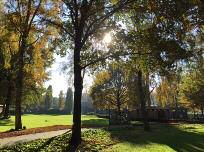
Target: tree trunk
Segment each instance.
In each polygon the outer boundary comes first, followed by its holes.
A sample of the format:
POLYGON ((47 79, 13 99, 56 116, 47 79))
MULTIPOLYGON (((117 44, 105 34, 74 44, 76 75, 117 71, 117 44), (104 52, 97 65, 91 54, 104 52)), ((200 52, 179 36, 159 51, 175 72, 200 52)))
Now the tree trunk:
POLYGON ((120 101, 117 101, 117 123, 121 124, 121 114, 120 105, 120 101))
POLYGON ((147 117, 146 104, 144 91, 142 83, 142 71, 139 70, 138 73, 138 81, 139 95, 141 103, 141 109, 144 126, 144 129, 145 131, 149 131, 150 129, 147 117))
POLYGON ((109 127, 111 124, 111 116, 110 105, 108 109, 109 117, 109 127))
POLYGON ((17 77, 16 88, 16 92, 15 109, 15 130, 19 130, 22 129, 21 111, 21 105, 23 93, 23 87, 24 71, 24 54, 26 46, 25 47, 26 41, 25 37, 24 39, 23 37, 21 47, 19 50, 19 59, 18 66, 19 66, 17 77))
POLYGON ((204 113, 203 104, 201 104, 201 105, 200 109, 201 107, 201 111, 202 119, 204 117, 204 113))
POLYGON ((3 105, 1 114, 2 118, 0 119, 4 119, 3 116, 5 112, 5 108, 6 106, 4 102, 3 105))
POLYGON ((149 86, 150 82, 149 77, 149 72, 146 76, 146 99, 148 107, 149 109, 151 107, 151 103, 150 94, 149 86))
POLYGON ((8 87, 6 99, 5 105, 5 109, 3 114, 3 118, 6 119, 10 118, 9 117, 9 109, 11 101, 12 94, 11 96, 12 88, 11 84, 12 86, 10 78, 8 78, 8 87))
POLYGON ((79 143, 80 145, 81 139, 81 100, 83 85, 83 80, 81 75, 82 69, 81 71, 80 60, 80 52, 81 48, 79 47, 80 41, 79 43, 75 43, 74 56, 74 89, 75 87, 74 94, 74 104, 73 119, 72 136, 70 141, 73 147, 77 147, 79 143))
POLYGON ((196 118, 195 115, 195 107, 193 105, 193 112, 194 120, 196 118))
POLYGON ((21 114, 21 103, 22 99, 23 83, 23 74, 20 72, 18 76, 18 80, 17 85, 18 83, 17 87, 16 94, 15 111, 15 130, 19 130, 22 129, 22 125, 21 114))

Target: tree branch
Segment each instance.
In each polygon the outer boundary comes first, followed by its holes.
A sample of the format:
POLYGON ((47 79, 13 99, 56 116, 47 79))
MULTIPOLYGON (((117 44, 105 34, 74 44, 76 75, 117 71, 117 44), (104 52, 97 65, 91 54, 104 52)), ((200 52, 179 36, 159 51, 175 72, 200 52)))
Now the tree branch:
POLYGON ((133 55, 143 55, 152 54, 150 53, 137 53, 139 52, 135 53, 130 53, 132 52, 128 53, 118 54, 113 54, 103 57, 97 59, 86 64, 87 65, 82 66, 82 69, 97 63, 98 62, 103 61, 109 58, 124 57, 124 56, 133 55))

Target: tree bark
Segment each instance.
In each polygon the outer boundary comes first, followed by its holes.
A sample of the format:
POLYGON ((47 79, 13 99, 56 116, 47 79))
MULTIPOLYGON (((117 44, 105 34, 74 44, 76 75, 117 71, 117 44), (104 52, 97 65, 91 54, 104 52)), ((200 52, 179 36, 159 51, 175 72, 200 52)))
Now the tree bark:
POLYGON ((80 43, 78 40, 75 44, 74 55, 74 89, 75 87, 74 94, 74 104, 73 121, 72 134, 71 139, 70 141, 73 147, 77 147, 79 143, 80 145, 81 139, 81 100, 83 85, 83 79, 81 75, 82 70, 80 64, 80 53, 81 49, 80 47, 80 43))
POLYGON ((2 118, 0 119, 4 119, 3 116, 5 112, 5 108, 6 106, 4 102, 3 105, 1 115, 2 118))
POLYGON ((149 73, 146 75, 146 97, 148 108, 152 107, 151 106, 150 92, 149 87, 150 84, 149 73))
POLYGON ((203 104, 201 104, 201 105, 200 109, 201 107, 201 111, 202 119, 204 117, 204 113, 203 104))
POLYGON ((121 104, 120 106, 120 101, 118 99, 117 104, 117 120, 120 125, 121 123, 121 112, 120 108, 121 104))
POLYGON ((12 86, 10 78, 8 78, 8 88, 6 98, 5 105, 5 109, 3 114, 3 118, 6 119, 10 118, 9 117, 9 109, 11 101, 11 96, 12 88, 11 84, 12 86))
POLYGON ((140 69, 138 72, 138 83, 139 93, 141 104, 141 109, 144 126, 144 130, 147 131, 151 130, 150 129, 150 127, 148 121, 146 108, 146 104, 144 91, 142 83, 142 72, 140 69))
POLYGON ((194 120, 196 118, 195 115, 195 107, 193 105, 193 112, 194 120))
POLYGON ((20 45, 19 53, 18 70, 17 77, 16 88, 16 92, 15 109, 15 130, 19 130, 22 129, 21 111, 21 107, 23 92, 23 87, 24 71, 24 54, 26 46, 25 43, 26 45, 26 37, 25 35, 23 39, 22 37, 21 47, 20 45))
POLYGON ((18 75, 18 80, 17 85, 18 83, 17 88, 16 95, 15 110, 15 130, 19 130, 22 129, 22 125, 21 114, 21 102, 22 98, 23 84, 23 75, 21 71, 18 75))
MULTIPOLYGON (((108 107, 109 119, 109 127, 111 124, 111 116, 110 105, 108 107)), ((95 114, 96 114, 96 113, 95 112, 95 114)))

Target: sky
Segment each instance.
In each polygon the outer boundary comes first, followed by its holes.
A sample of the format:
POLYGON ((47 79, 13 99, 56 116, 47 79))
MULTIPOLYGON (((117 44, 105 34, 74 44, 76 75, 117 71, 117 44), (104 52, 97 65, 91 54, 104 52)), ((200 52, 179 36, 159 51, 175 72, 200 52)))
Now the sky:
MULTIPOLYGON (((62 68, 64 63, 68 61, 68 56, 62 57, 59 55, 56 54, 54 55, 55 61, 52 66, 48 70, 50 73, 50 80, 46 81, 44 85, 46 88, 50 85, 52 85, 53 92, 53 96, 56 97, 58 97, 61 90, 62 90, 65 95, 67 91, 67 88, 72 86, 74 85, 70 84, 72 82, 69 82, 69 77, 64 71, 64 74, 62 68)), ((92 85, 93 79, 91 76, 85 75, 85 77, 83 83, 83 92, 88 92, 89 87, 92 85)), ((103 42, 107 43, 107 44, 111 42, 112 38, 110 33, 106 33, 104 36, 103 42)))
MULTIPOLYGON (((53 92, 53 96, 56 97, 58 97, 61 90, 62 90, 65 95, 68 87, 72 87, 73 86, 70 81, 69 79, 70 77, 64 72, 63 72, 62 68, 64 63, 67 62, 68 58, 66 55, 66 57, 62 57, 59 55, 54 54, 55 61, 52 65, 48 70, 50 73, 50 80, 46 81, 44 84, 44 85, 46 88, 50 85, 52 85, 53 92)), ((84 87, 83 92, 87 92, 93 81, 91 76, 85 75, 84 82, 84 87)))
POLYGON ((68 78, 67 78, 65 73, 62 72, 62 66, 63 62, 65 62, 67 58, 68 57, 63 57, 63 58, 58 55, 54 55, 55 59, 55 61, 52 65, 48 70, 50 73, 50 80, 46 81, 44 86, 47 88, 50 85, 52 85, 53 92, 53 96, 55 97, 59 97, 58 96, 61 90, 65 93, 66 93, 67 89, 70 85, 68 85, 68 78))

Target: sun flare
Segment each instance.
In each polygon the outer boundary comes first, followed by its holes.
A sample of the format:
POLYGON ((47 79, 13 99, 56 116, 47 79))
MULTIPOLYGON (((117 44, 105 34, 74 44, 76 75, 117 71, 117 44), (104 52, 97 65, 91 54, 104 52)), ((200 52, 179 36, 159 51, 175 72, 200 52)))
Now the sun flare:
POLYGON ((106 33, 103 39, 103 42, 107 43, 107 44, 111 42, 112 38, 110 33, 106 33))

